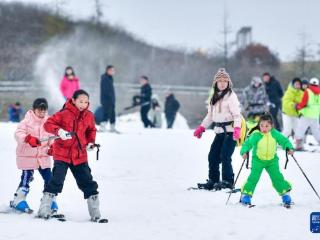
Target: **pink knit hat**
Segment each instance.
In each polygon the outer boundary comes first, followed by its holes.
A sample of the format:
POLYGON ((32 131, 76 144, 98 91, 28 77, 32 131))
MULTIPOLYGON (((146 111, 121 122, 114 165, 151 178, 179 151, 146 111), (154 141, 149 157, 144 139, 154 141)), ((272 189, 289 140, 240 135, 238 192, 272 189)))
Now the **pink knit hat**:
POLYGON ((218 79, 218 78, 222 77, 227 78, 229 82, 229 86, 232 87, 232 82, 230 76, 226 71, 225 68, 219 68, 218 72, 215 75, 213 81, 213 85, 214 87, 216 83, 218 79))

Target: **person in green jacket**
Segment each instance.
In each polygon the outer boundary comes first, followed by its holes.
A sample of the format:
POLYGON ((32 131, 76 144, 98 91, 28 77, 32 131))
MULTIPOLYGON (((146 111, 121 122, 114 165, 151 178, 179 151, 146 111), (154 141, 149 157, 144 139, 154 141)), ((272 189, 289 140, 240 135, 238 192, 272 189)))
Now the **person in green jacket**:
POLYGON ((258 131, 254 132, 244 143, 240 152, 244 160, 248 158, 248 153, 252 148, 252 163, 251 172, 247 180, 241 190, 242 195, 241 196, 240 202, 245 205, 251 205, 251 198, 264 168, 270 176, 273 186, 281 197, 284 204, 291 204, 291 198, 289 194, 292 185, 284 179, 279 167, 279 159, 277 153, 277 144, 281 145, 283 149, 288 150, 288 154, 293 155, 293 147, 288 138, 287 138, 274 128, 272 116, 269 114, 265 114, 260 117, 258 131))
POLYGON ((298 124, 299 118, 299 114, 295 107, 301 100, 303 95, 302 84, 300 78, 294 78, 289 85, 282 99, 282 113, 283 125, 283 129, 282 133, 287 137, 291 136, 294 132, 295 134, 295 129, 298 124))

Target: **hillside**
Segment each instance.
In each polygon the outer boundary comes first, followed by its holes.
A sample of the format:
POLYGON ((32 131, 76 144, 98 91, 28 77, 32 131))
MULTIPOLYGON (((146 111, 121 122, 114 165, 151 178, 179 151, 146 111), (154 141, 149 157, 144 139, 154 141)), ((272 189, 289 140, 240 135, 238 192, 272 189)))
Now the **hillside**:
MULTIPOLYGON (((212 74, 219 66, 217 60, 210 59, 200 54, 189 54, 176 50, 169 50, 151 46, 136 38, 119 27, 114 27, 107 24, 97 25, 89 21, 74 21, 63 16, 57 16, 47 9, 34 5, 24 5, 20 3, 0 3, 0 53, 0 80, 20 80, 31 81, 35 79, 34 73, 35 63, 46 47, 54 47, 59 53, 60 59, 53 59, 60 63, 53 62, 46 68, 55 68, 55 64, 59 64, 59 76, 66 65, 73 65, 81 77, 86 68, 86 75, 100 74, 104 69, 106 65, 111 63, 118 67, 118 82, 135 82, 142 73, 148 75, 152 81, 158 84, 170 84, 207 85, 211 80, 212 74)), ((46 74, 42 72, 42 76, 46 74)))

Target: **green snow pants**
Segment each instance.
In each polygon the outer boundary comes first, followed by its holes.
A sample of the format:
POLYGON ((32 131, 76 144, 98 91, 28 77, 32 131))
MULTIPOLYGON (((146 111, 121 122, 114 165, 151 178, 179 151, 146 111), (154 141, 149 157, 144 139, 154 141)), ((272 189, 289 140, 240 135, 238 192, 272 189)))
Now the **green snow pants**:
POLYGON ((284 178, 279 168, 279 161, 278 157, 273 158, 275 159, 269 160, 261 160, 256 157, 252 158, 252 163, 251 172, 246 182, 243 186, 241 190, 242 193, 245 194, 252 196, 262 173, 263 169, 265 169, 269 175, 271 179, 273 187, 275 188, 279 195, 282 195, 291 190, 291 184, 287 181, 284 178))

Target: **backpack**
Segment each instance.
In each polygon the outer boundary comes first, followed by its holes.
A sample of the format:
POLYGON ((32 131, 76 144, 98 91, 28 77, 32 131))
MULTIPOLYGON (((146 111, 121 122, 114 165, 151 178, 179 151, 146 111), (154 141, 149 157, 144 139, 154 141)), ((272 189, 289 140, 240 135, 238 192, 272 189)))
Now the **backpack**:
POLYGON ((237 141, 237 146, 241 146, 243 144, 247 137, 248 131, 248 129, 246 121, 244 117, 242 116, 241 124, 240 137, 237 141))

